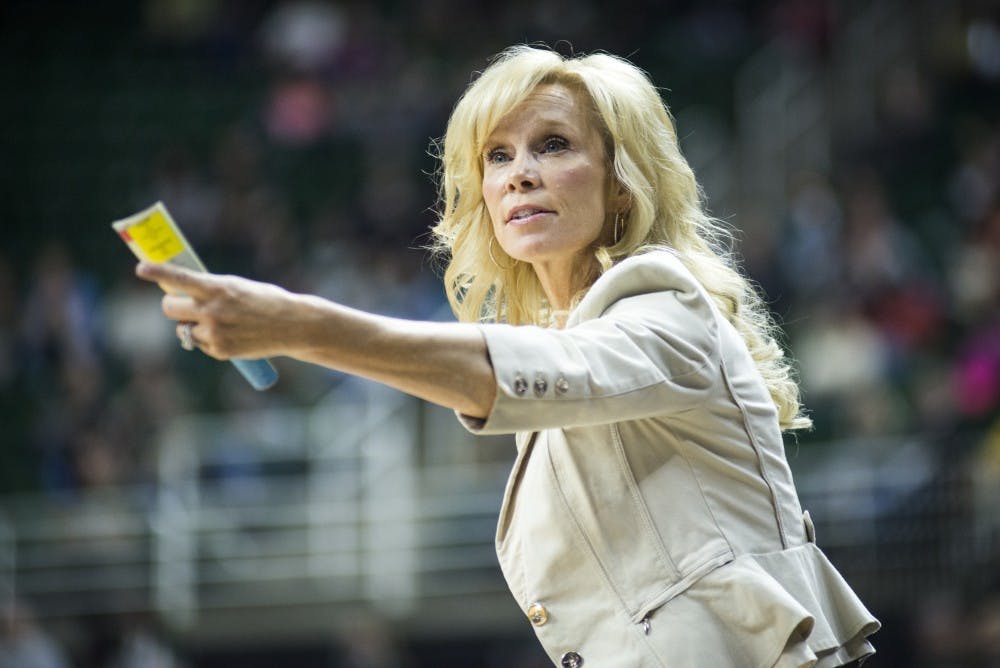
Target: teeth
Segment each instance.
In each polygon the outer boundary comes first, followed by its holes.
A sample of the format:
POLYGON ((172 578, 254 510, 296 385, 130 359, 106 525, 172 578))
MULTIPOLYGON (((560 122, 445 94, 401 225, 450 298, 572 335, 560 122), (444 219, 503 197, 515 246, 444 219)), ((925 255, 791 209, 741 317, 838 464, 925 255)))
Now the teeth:
POLYGON ((515 219, 519 219, 533 215, 542 211, 539 209, 531 209, 529 210, 523 210, 516 213, 513 217, 515 219))

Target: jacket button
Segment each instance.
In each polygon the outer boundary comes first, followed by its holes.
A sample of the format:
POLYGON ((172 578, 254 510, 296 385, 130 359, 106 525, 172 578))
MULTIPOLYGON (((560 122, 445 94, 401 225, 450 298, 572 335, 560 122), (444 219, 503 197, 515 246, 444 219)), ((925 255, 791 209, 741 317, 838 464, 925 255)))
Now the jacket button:
POLYGON ((564 376, 559 376, 555 383, 554 387, 557 394, 565 394, 569 389, 569 384, 567 380, 564 376))
POLYGON ((572 651, 564 654, 561 658, 561 665, 565 668, 578 668, 584 664, 584 661, 581 655, 574 651, 572 651))
POLYGON ((535 378, 533 388, 536 396, 541 397, 545 394, 548 388, 547 381, 544 377, 539 375, 535 378))
POLYGON ((809 512, 810 511, 806 510, 803 513, 803 521, 806 538, 809 543, 815 543, 816 541, 815 528, 809 512))
POLYGON ((519 396, 523 395, 527 391, 528 383, 524 376, 519 374, 515 376, 513 383, 513 389, 515 393, 519 396))
POLYGON ((541 603, 536 602, 529 607, 527 613, 529 619, 534 626, 543 626, 548 620, 547 610, 545 608, 541 603))

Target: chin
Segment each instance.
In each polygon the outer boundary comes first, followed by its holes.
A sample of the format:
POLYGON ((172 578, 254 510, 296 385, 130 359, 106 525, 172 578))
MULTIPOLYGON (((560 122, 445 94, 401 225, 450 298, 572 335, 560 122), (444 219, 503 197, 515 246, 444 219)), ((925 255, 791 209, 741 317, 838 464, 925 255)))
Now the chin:
POLYGON ((511 248, 506 252, 509 256, 519 261, 533 264, 542 263, 564 263, 571 262, 582 255, 587 253, 587 246, 567 248, 563 243, 554 243, 552 239, 523 237, 514 241, 511 248))

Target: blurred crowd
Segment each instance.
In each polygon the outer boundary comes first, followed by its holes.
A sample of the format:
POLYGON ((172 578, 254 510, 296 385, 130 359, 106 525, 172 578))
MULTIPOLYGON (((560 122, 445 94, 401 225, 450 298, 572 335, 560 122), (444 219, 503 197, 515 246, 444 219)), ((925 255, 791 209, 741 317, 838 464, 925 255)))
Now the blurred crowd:
MULTIPOLYGON (((445 1, 405 4, 298 2, 246 4, 149 0, 138 18, 143 37, 162 61, 194 54, 216 69, 213 84, 223 96, 228 67, 252 67, 260 83, 252 105, 216 128, 210 149, 198 153, 179 135, 157 148, 154 159, 131 167, 145 172, 115 205, 118 218, 162 199, 212 269, 255 277, 371 310, 407 317, 446 317, 437 273, 422 249, 434 207, 433 150, 454 99, 488 55, 517 40, 547 40, 565 51, 601 47, 632 55, 663 85, 675 113, 721 95, 714 81, 674 93, 674 79, 691 79, 672 57, 679 48, 714 65, 730 84, 736 66, 766 40, 779 40, 822 68, 839 17, 835 5, 789 0, 740 11, 718 2, 700 10, 644 8, 651 16, 643 21, 585 3, 514 3, 520 12, 445 1), (672 50, 656 40, 684 37, 672 50)), ((785 210, 760 221, 746 202, 725 202, 748 271, 761 285, 786 331, 818 429, 806 441, 989 425, 1000 403, 998 293, 1000 136, 996 121, 997 25, 969 6, 955 25, 921 26, 927 39, 949 49, 917 50, 880 79, 877 125, 842 138, 829 169, 792 173, 785 210)), ((181 411, 252 407, 262 402, 225 366, 178 351, 171 326, 158 316, 158 294, 132 278, 132 257, 95 220, 87 234, 105 234, 108 251, 91 265, 66 236, 33 233, 29 258, 0 254, 0 395, 12 447, 0 478, 0 489, 43 489, 56 493, 95 484, 146 478, 148 441, 162 420, 181 411)), ((265 401, 310 402, 339 380, 337 375, 282 365, 287 377, 265 401)))
MULTIPOLYGON (((633 12, 596 2, 514 0, 493 6, 445 0, 419 2, 186 2, 146 0, 132 19, 145 59, 202 61, 213 88, 224 97, 228 78, 257 80, 249 106, 217 126, 207 150, 180 136, 155 147, 155 160, 131 166, 135 185, 116 202, 118 218, 162 199, 212 270, 246 275, 381 313, 417 318, 448 318, 438 276, 422 247, 434 216, 433 139, 442 135, 449 108, 486 57, 515 42, 546 42, 565 52, 603 49, 630 57, 649 71, 677 115, 696 105, 713 105, 724 119, 732 115, 732 73, 762 45, 775 40, 822 71, 847 17, 841 3, 805 0, 747 3, 636 3, 633 12)), ((879 77, 875 126, 836 137, 830 169, 798 171, 790 179, 784 210, 761 221, 744 201, 726 203, 747 271, 763 288, 786 332, 817 430, 798 439, 803 444, 888 435, 976 433, 974 455, 1000 468, 1000 50, 1000 22, 988 3, 962 2, 940 23, 922 24, 908 59, 879 77)), ((132 258, 106 227, 108 221, 85 221, 87 236, 103 237, 114 253, 83 255, 68 230, 46 235, 47 221, 36 221, 21 255, 0 249, 0 412, 3 416, 0 492, 36 491, 68 501, 83 490, 155 480, 154 435, 167 420, 181 413, 309 404, 344 380, 336 373, 277 360, 283 380, 265 396, 254 393, 230 367, 178 349, 172 326, 160 316, 158 291, 132 277, 132 258)), ((29 636, 13 618, 0 635, 0 666, 70 666, 53 652, 33 663, 10 663, 9 639, 29 636)), ((113 666, 169 665, 121 661, 113 666)))

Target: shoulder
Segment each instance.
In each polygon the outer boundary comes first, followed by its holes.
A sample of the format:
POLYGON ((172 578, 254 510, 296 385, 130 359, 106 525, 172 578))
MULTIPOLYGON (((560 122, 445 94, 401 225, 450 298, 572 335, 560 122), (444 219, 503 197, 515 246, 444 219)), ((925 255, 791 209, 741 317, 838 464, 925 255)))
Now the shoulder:
POLYGON ((707 304, 708 300, 701 285, 674 251, 667 249, 646 252, 626 258, 603 274, 590 289, 574 311, 571 323, 599 317, 617 303, 630 298, 652 293, 673 292, 685 293, 691 300, 707 304))

